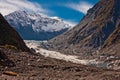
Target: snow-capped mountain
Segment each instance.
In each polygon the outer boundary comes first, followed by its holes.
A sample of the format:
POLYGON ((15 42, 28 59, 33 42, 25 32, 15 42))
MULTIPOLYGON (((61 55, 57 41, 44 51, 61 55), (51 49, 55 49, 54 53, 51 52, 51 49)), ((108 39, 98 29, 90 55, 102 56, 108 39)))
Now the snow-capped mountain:
POLYGON ((14 12, 9 14, 5 16, 5 18, 9 23, 12 26, 17 30, 23 39, 30 40, 48 40, 56 36, 61 34, 66 31, 70 29, 71 27, 70 25, 66 23, 61 19, 57 17, 49 17, 44 15, 40 13, 31 12, 25 11, 16 11, 14 12))

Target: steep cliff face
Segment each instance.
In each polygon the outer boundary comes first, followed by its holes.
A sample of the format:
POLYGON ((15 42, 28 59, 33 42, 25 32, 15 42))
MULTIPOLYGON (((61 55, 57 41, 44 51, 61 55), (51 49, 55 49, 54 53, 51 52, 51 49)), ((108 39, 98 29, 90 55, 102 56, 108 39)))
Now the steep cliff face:
POLYGON ((18 49, 24 51, 29 51, 29 49, 25 44, 22 39, 19 35, 8 23, 0 13, 0 45, 10 45, 14 46, 18 49))
POLYGON ((71 30, 55 38, 48 42, 51 44, 53 44, 54 45, 50 45, 52 49, 56 49, 62 52, 66 53, 85 54, 90 54, 97 51, 98 50, 114 44, 117 43, 119 43, 120 39, 120 33, 119 35, 120 29, 120 0, 102 0, 96 4, 93 8, 89 9, 86 15, 77 26, 76 26, 71 30))

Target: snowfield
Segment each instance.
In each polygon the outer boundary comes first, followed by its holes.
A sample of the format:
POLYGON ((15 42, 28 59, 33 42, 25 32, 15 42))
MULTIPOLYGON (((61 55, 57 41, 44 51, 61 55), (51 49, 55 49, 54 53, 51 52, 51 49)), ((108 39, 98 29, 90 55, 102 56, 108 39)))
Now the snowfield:
POLYGON ((79 64, 89 65, 93 66, 106 68, 108 64, 101 61, 102 62, 95 60, 97 59, 89 60, 82 60, 78 59, 79 57, 80 56, 70 55, 66 55, 59 52, 47 50, 42 48, 40 48, 39 43, 41 42, 37 41, 25 41, 26 45, 30 48, 34 49, 36 52, 37 53, 38 53, 44 56, 44 57, 48 57, 57 59, 64 60, 68 62, 70 61, 71 62, 79 64))
POLYGON ((23 11, 19 10, 20 11, 16 11, 9 14, 3 17, 5 17, 5 18, 12 27, 16 29, 16 30, 20 35, 23 39, 30 40, 34 39, 35 40, 48 40, 67 31, 73 28, 73 25, 69 24, 69 22, 67 22, 62 19, 58 17, 54 17, 46 16, 38 12, 38 13, 30 11, 25 11, 27 10, 23 11))

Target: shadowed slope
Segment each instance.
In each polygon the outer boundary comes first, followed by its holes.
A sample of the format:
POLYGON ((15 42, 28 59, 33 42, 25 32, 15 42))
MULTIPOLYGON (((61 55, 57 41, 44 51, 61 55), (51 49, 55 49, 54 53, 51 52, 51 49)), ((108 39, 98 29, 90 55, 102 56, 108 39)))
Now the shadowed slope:
POLYGON ((14 46, 20 50, 25 51, 29 51, 28 47, 26 46, 22 39, 19 35, 8 23, 3 17, 0 13, 0 45, 10 45, 14 46))

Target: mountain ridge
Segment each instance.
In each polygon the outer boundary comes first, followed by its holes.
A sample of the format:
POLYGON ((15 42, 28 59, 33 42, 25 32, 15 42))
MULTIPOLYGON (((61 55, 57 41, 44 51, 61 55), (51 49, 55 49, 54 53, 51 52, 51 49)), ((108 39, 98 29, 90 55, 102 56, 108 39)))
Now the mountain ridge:
POLYGON ((62 19, 54 17, 50 17, 43 15, 39 13, 24 11, 16 11, 12 13, 11 13, 4 17, 6 18, 6 19, 10 24, 11 25, 16 29, 23 39, 30 40, 48 40, 54 37, 63 33, 71 28, 71 26, 63 21, 62 19))
MULTIPOLYGON (((119 31, 120 19, 119 21, 120 15, 120 7, 119 5, 120 1, 118 0, 101 0, 94 6, 92 7, 94 8, 89 9, 87 14, 83 18, 79 24, 72 29, 57 37, 52 39, 53 40, 48 41, 49 47, 46 47, 46 48, 59 51, 68 54, 68 53, 71 54, 84 55, 88 55, 90 56, 102 49, 115 39, 112 38, 111 42, 110 40, 110 36, 117 36, 115 37, 119 42, 119 31), (118 34, 115 34, 116 33, 118 34), (116 35, 113 35, 114 34, 116 35)), ((119 55, 119 52, 118 53, 119 55)))

